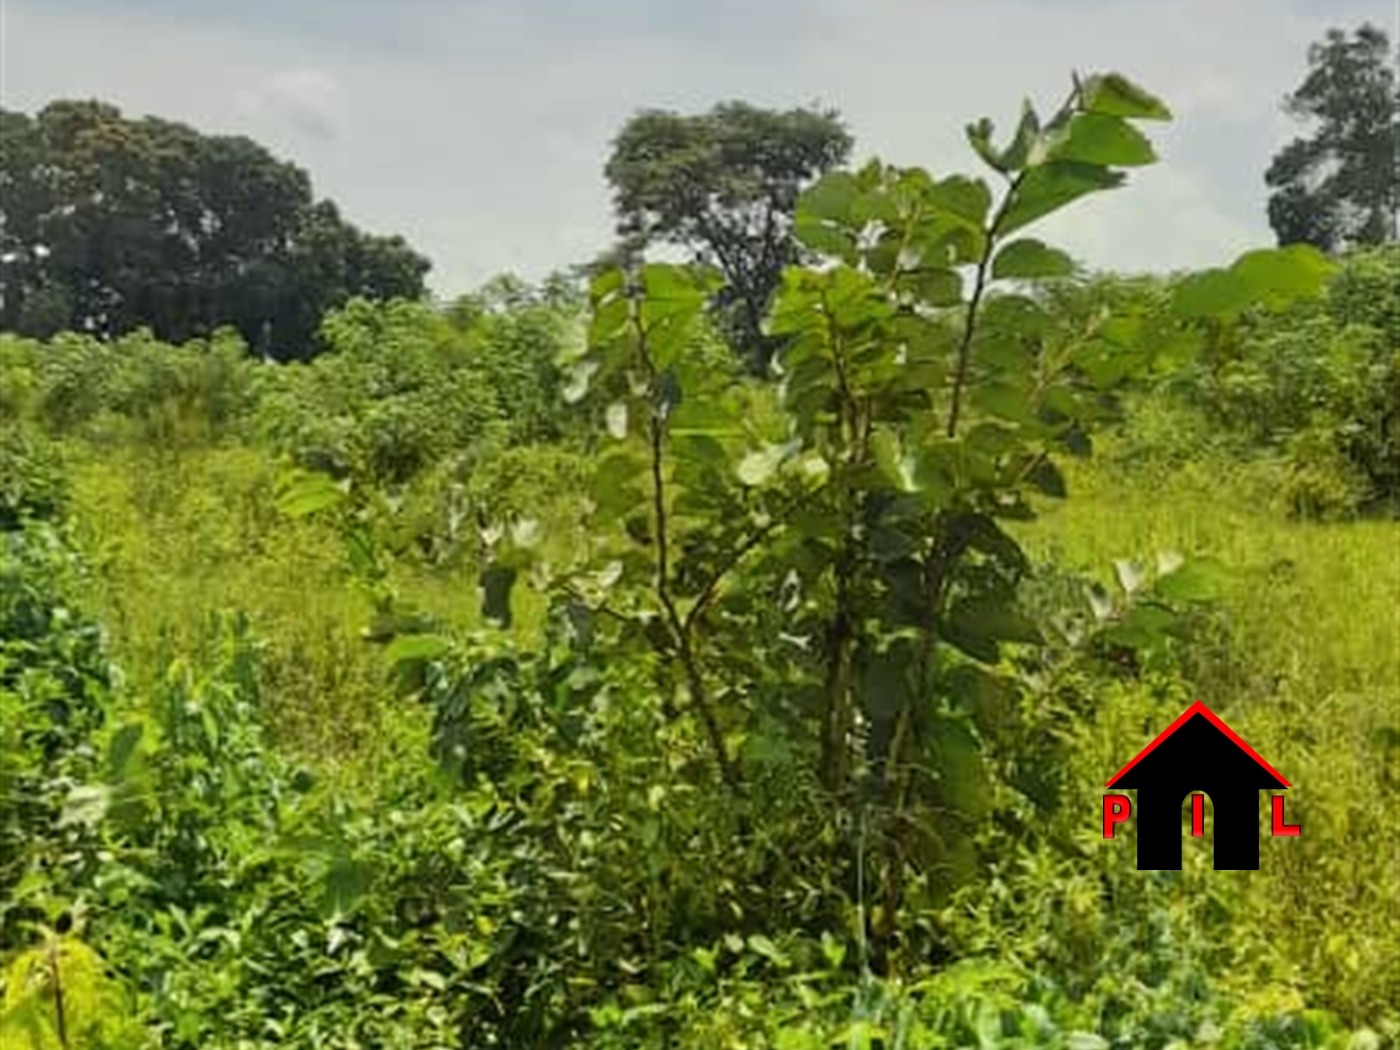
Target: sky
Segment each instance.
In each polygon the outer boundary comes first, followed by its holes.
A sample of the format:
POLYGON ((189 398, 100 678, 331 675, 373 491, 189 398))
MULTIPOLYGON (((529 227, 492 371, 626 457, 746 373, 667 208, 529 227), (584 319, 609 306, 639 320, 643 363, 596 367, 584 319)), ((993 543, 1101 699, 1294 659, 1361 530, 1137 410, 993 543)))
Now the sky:
POLYGON ((1096 270, 1159 271, 1226 264, 1241 251, 1270 244, 1263 173, 1277 148, 1305 130, 1281 113, 1281 99, 1304 79, 1308 46, 1333 26, 1350 30, 1369 20, 1397 38, 1400 0, 735 0, 512 0, 0 0, 0 106, 32 113, 55 98, 101 98, 133 116, 158 115, 211 133, 245 134, 310 172, 318 195, 334 199, 351 221, 374 233, 399 233, 434 262, 429 282, 437 296, 454 297, 505 271, 531 280, 593 257, 611 241, 610 195, 602 173, 611 140, 630 115, 645 107, 698 113, 731 98, 779 108, 816 105, 838 109, 856 140, 853 158, 923 166, 936 176, 980 171, 962 133, 966 124, 984 116, 1009 131, 1025 97, 1049 113, 1069 89, 1071 72, 1119 71, 1165 100, 1176 115, 1171 125, 1145 124, 1162 162, 1131 174, 1127 187, 1077 203, 1039 225, 1037 233, 1096 270))

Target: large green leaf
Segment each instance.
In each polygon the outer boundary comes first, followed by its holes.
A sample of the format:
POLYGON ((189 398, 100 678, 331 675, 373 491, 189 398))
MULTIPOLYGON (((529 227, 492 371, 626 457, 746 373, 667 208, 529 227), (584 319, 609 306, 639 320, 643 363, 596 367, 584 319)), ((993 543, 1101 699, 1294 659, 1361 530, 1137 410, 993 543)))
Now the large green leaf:
POLYGON ((841 259, 850 265, 856 262, 858 245, 854 235, 838 225, 810 216, 799 214, 795 220, 793 233, 797 240, 810 249, 821 254, 841 259))
POLYGON ((1190 274, 1176 283, 1172 290, 1171 309, 1177 316, 1188 319, 1224 316, 1238 312, 1249 305, 1251 296, 1245 283, 1234 271, 1216 268, 1190 274))
POLYGON ((1037 644, 1042 641, 1042 635, 1034 622, 1013 608, 1009 602, 992 597, 973 596, 958 600, 949 611, 944 628, 944 635, 949 642, 965 653, 985 663, 995 663, 999 658, 999 642, 1037 644))
POLYGON ((1105 642, 1136 650, 1150 649, 1163 643, 1180 621, 1179 617, 1170 610, 1157 605, 1143 603, 1132 607, 1122 621, 1104 630, 1099 637, 1105 642))
POLYGON ((1028 169, 1018 185, 1014 199, 1003 215, 996 232, 1005 235, 1053 212, 1087 194, 1121 186, 1125 179, 1124 174, 1101 166, 1073 161, 1050 161, 1040 166, 1028 169))
POLYGON ((1001 247, 994 258, 992 266, 992 277, 999 279, 1033 279, 1066 276, 1072 273, 1074 268, 1073 260, 1067 253, 1050 247, 1038 240, 1027 238, 1009 242, 1001 247))
POLYGON ((341 505, 348 497, 344 487, 327 475, 318 473, 303 473, 293 477, 278 500, 277 506, 282 513, 294 518, 305 517, 341 505))
POLYGON ((955 175, 931 185, 927 194, 928 202, 936 209, 955 217, 972 226, 981 228, 986 219, 992 198, 990 190, 984 180, 955 175))
POLYGON ((963 280, 961 275, 954 269, 929 267, 913 271, 899 280, 899 288, 910 292, 917 298, 930 306, 939 307, 955 306, 963 301, 963 280))
POLYGON ((1231 578, 1230 572, 1222 563, 1210 558, 1197 558, 1186 562, 1179 567, 1159 577, 1154 586, 1155 592, 1162 597, 1171 600, 1187 602, 1209 602, 1217 600, 1225 593, 1231 578))
POLYGON ((1099 165, 1124 167, 1147 165, 1155 162, 1157 157, 1149 140, 1137 129, 1120 117, 1091 112, 1077 114, 1045 144, 1045 160, 1079 162, 1099 165))
POLYGON ((1166 104, 1120 74, 1110 72, 1088 76, 1081 84, 1080 99, 1081 108, 1086 111, 1121 117, 1167 121, 1172 119, 1172 114, 1166 104))
POLYGON ((1036 417, 1024 388, 1005 382, 993 381, 979 384, 972 389, 971 404, 980 411, 1001 419, 1026 424, 1035 422, 1036 417))
POLYGON ((1333 267, 1325 255, 1308 245, 1293 245, 1282 248, 1253 250, 1242 255, 1227 269, 1211 269, 1188 275, 1177 282, 1172 291, 1171 308, 1177 316, 1188 319, 1231 316, 1255 304, 1283 306, 1296 299, 1316 298, 1324 292, 1333 267))
POLYGON ((392 663, 438 659, 450 650, 450 645, 447 640, 438 635, 428 634, 406 634, 396 636, 385 648, 385 658, 392 663))
POLYGON ((947 688, 957 705, 970 713, 980 732, 986 737, 994 739, 1001 734, 1013 731, 1016 725, 1019 688, 1015 680, 992 672, 973 663, 960 663, 948 672, 947 688))
POLYGON ((981 819, 990 807, 990 789, 978 740, 965 726, 945 718, 935 722, 932 734, 941 789, 946 803, 953 810, 973 819, 981 819))
POLYGON ((1312 246, 1299 244, 1275 249, 1263 249, 1247 252, 1238 258, 1230 269, 1241 281, 1249 293, 1259 297, 1276 297, 1284 301, 1294 298, 1313 298, 1322 294, 1335 267, 1324 254, 1312 246))
POLYGON ((851 224, 852 206, 861 192, 861 185, 856 176, 847 172, 829 172, 803 191, 797 201, 795 214, 800 221, 804 217, 816 220, 827 220, 842 224, 851 224))

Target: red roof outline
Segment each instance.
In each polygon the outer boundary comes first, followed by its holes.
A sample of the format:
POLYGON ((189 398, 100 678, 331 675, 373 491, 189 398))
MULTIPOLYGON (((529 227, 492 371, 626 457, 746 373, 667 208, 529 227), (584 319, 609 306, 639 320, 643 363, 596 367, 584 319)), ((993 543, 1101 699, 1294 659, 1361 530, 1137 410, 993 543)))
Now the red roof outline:
POLYGON ((1111 787, 1192 717, 1198 713, 1202 715, 1234 744, 1252 758, 1255 762, 1281 782, 1284 787, 1291 787, 1290 783, 1233 731, 1216 715, 1201 702, 1197 701, 1147 745, 1143 750, 1112 777, 1104 786, 1111 787))

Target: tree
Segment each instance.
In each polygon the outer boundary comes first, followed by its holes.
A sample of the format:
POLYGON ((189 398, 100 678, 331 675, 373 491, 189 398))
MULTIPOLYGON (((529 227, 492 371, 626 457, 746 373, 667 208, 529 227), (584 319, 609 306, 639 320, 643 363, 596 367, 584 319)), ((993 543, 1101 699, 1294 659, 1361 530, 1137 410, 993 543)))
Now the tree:
POLYGON ((1388 38, 1383 31, 1367 23, 1349 39, 1341 30, 1330 30, 1323 41, 1309 47, 1310 72, 1301 86, 1285 100, 1284 110, 1297 119, 1318 122, 1317 132, 1310 138, 1295 138, 1276 155, 1264 178, 1273 192, 1268 201, 1268 218, 1280 244, 1309 243, 1325 250, 1382 243, 1396 237, 1395 225, 1400 206, 1400 179, 1397 175, 1397 150, 1400 146, 1400 102, 1388 38))
POLYGON ((357 295, 373 298, 420 297, 429 263, 399 239, 369 236, 343 220, 331 202, 314 200, 309 176, 244 136, 205 136, 190 127, 152 117, 128 119, 114 106, 96 101, 55 101, 33 116, 0 110, 0 328, 43 337, 68 327, 111 337, 144 325, 165 341, 180 342, 233 324, 251 346, 278 356, 307 356, 322 315, 357 295))
POLYGON ((688 116, 652 109, 635 115, 618 135, 604 173, 614 190, 622 257, 628 257, 660 241, 687 248, 698 262, 716 266, 726 281, 715 302, 736 342, 758 372, 767 368, 774 344, 762 331, 762 321, 785 267, 805 258, 791 230, 798 195, 811 180, 845 162, 853 143, 835 112, 795 109, 785 112, 761 109, 740 101, 717 105, 707 114, 688 116))

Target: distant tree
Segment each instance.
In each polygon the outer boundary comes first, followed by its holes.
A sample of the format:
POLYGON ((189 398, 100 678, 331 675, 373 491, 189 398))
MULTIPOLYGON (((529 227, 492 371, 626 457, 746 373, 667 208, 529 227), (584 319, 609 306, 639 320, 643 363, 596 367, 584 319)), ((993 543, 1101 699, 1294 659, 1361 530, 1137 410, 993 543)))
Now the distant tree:
POLYGON ((784 268, 804 258, 791 230, 797 196, 810 181, 845 162, 853 142, 835 112, 798 109, 778 113, 738 101, 717 105, 707 114, 688 116, 652 109, 633 116, 617 137, 604 172, 613 189, 621 242, 615 257, 634 257, 643 248, 659 242, 684 247, 699 261, 718 267, 727 284, 717 303, 735 340, 757 371, 766 368, 773 348, 760 327, 784 268))
POLYGON ((1400 207, 1400 176, 1396 167, 1400 145, 1400 103, 1389 40, 1383 31, 1368 24, 1357 30, 1351 39, 1335 28, 1308 50, 1310 72, 1302 85, 1285 100, 1285 111, 1299 119, 1318 123, 1313 137, 1294 139, 1276 155, 1264 178, 1273 192, 1268 201, 1268 217, 1280 245, 1307 242, 1325 250, 1379 244, 1395 238, 1396 215, 1400 207))
POLYGON ((130 120, 112 105, 96 101, 56 101, 34 116, 0 110, 0 328, 43 337, 66 327, 111 336, 146 325, 160 338, 177 343, 231 324, 258 350, 280 356, 307 357, 323 314, 356 296, 421 298, 429 263, 398 238, 369 236, 343 220, 331 202, 314 200, 309 176, 244 136, 204 136, 190 127, 151 117, 130 120))

